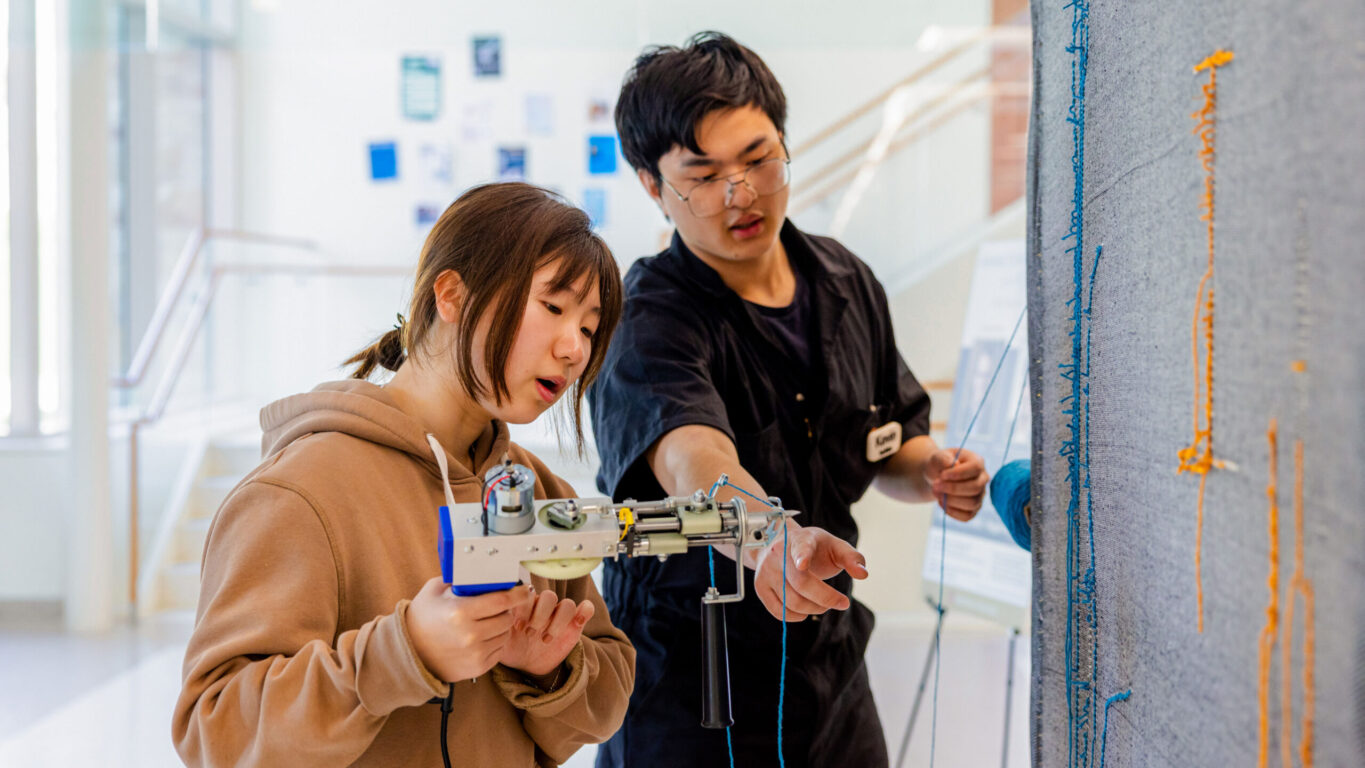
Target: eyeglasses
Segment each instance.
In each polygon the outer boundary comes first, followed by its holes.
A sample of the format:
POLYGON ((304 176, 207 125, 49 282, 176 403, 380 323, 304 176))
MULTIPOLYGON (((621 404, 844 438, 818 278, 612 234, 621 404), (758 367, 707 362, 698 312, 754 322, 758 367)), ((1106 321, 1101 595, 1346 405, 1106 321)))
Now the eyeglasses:
POLYGON ((700 218, 715 216, 731 205, 736 188, 743 184, 756 197, 772 195, 786 187, 790 181, 790 159, 785 157, 774 157, 751 165, 735 179, 735 175, 702 181, 691 188, 687 195, 683 195, 673 184, 665 179, 664 182, 679 199, 686 204, 693 216, 700 218))

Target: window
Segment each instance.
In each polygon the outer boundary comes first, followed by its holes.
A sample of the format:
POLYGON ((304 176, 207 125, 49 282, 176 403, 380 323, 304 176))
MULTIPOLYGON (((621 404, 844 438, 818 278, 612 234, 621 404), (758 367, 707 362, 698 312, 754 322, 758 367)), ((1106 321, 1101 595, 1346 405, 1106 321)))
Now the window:
POLYGON ((58 64, 58 40, 65 26, 58 21, 59 4, 37 0, 35 4, 35 81, 38 239, 38 392, 39 428, 42 433, 55 432, 65 428, 66 415, 63 411, 60 385, 66 347, 61 311, 60 249, 59 182, 59 141, 69 133, 59 122, 58 104, 59 86, 67 74, 58 64))
MULTIPOLYGON (((236 0, 163 0, 154 48, 146 38, 148 15, 144 4, 118 2, 93 12, 105 14, 109 49, 110 166, 88 176, 110 186, 112 283, 117 321, 110 324, 111 375, 123 371, 165 284, 170 267, 190 231, 207 222, 216 194, 233 197, 232 168, 218 169, 209 139, 229 146, 235 139, 233 103, 220 96, 213 101, 210 79, 231 85, 236 0)), ((67 428, 71 313, 66 289, 73 266, 66 261, 70 216, 64 207, 68 173, 65 143, 71 138, 65 104, 70 76, 63 55, 68 24, 66 4, 35 0, 0 0, 0 219, 0 436, 60 432, 67 428), (11 33, 33 37, 32 58, 10 59, 28 47, 11 45, 11 33), (11 194, 22 194, 23 205, 11 211, 11 194)))
POLYGON ((10 295, 9 194, 8 132, 9 116, 8 71, 9 48, 8 2, 0 3, 0 149, 0 210, 0 435, 10 433, 11 409, 10 329, 12 300, 10 295))

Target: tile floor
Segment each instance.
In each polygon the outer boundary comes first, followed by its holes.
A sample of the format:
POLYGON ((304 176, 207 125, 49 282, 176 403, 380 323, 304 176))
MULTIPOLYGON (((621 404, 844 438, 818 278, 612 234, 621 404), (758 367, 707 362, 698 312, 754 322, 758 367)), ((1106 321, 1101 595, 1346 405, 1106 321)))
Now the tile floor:
MULTIPOLYGON (((157 768, 181 765, 170 744, 169 714, 178 690, 183 647, 191 626, 191 616, 168 614, 100 636, 70 635, 42 620, 0 625, 0 766, 32 768, 81 765, 114 768, 157 768)), ((943 768, 981 768, 1001 764, 1008 634, 1003 630, 950 615, 944 633, 934 765, 943 768)), ((873 691, 877 698, 893 762, 899 748, 933 627, 922 615, 881 617, 868 651, 873 691)), ((1028 637, 1021 637, 1016 647, 1008 766, 1027 766, 1028 637)), ((932 680, 906 755, 903 768, 929 765, 932 680)), ((591 767, 593 750, 584 749, 569 762, 569 768, 591 767)))

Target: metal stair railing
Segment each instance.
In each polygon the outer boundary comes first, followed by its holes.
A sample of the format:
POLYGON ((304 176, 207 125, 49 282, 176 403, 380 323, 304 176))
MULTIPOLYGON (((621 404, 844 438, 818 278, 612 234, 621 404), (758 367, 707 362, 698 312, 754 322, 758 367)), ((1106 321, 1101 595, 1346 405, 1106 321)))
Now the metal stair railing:
MULTIPOLYGON (((394 265, 291 263, 233 263, 214 266, 210 269, 202 290, 197 293, 167 365, 157 382, 150 399, 127 420, 129 449, 129 603, 137 607, 140 564, 139 540, 139 432, 162 420, 196 342, 200 336, 223 279, 232 275, 252 276, 291 274, 305 277, 328 276, 351 277, 400 276, 410 274, 410 268, 394 265)), ((115 389, 131 389, 141 385, 162 341, 170 329, 170 317, 183 301, 193 271, 207 245, 214 240, 248 242, 316 252, 318 247, 312 241, 234 230, 199 227, 188 237, 137 350, 126 372, 111 381, 115 389)))
POLYGON ((791 151, 792 159, 798 159, 811 153, 814 148, 850 131, 858 120, 880 109, 884 111, 915 88, 940 87, 942 92, 925 100, 899 117, 890 135, 868 137, 794 184, 788 215, 795 216, 826 200, 890 158, 912 146, 976 104, 998 95, 1028 97, 1030 82, 993 82, 990 66, 976 68, 946 83, 932 83, 929 76, 988 44, 1029 44, 1027 28, 985 26, 967 30, 960 40, 945 51, 818 131, 791 151))

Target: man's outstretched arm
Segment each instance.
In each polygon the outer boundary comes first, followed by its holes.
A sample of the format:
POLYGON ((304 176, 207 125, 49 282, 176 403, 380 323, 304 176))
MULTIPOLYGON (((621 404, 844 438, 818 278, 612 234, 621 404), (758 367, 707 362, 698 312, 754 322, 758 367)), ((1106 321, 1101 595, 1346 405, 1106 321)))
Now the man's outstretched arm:
MULTIPOLYGON (((863 556, 850 544, 820 528, 803 526, 789 518, 787 524, 786 613, 784 618, 782 607, 783 564, 782 559, 783 537, 780 531, 769 546, 756 555, 750 550, 744 551, 745 565, 755 570, 755 589, 760 600, 773 616, 798 622, 831 609, 846 610, 851 604, 849 598, 824 582, 845 569, 854 579, 865 579, 868 574, 863 556)), ((686 425, 668 432, 647 450, 645 458, 664 491, 671 495, 689 495, 698 489, 709 489, 723 472, 732 483, 762 498, 768 495, 741 465, 733 442, 723 431, 705 425, 686 425)), ((737 494, 732 488, 721 488, 717 494, 718 500, 727 500, 737 494)), ((733 548, 716 548, 733 559, 733 548)))

